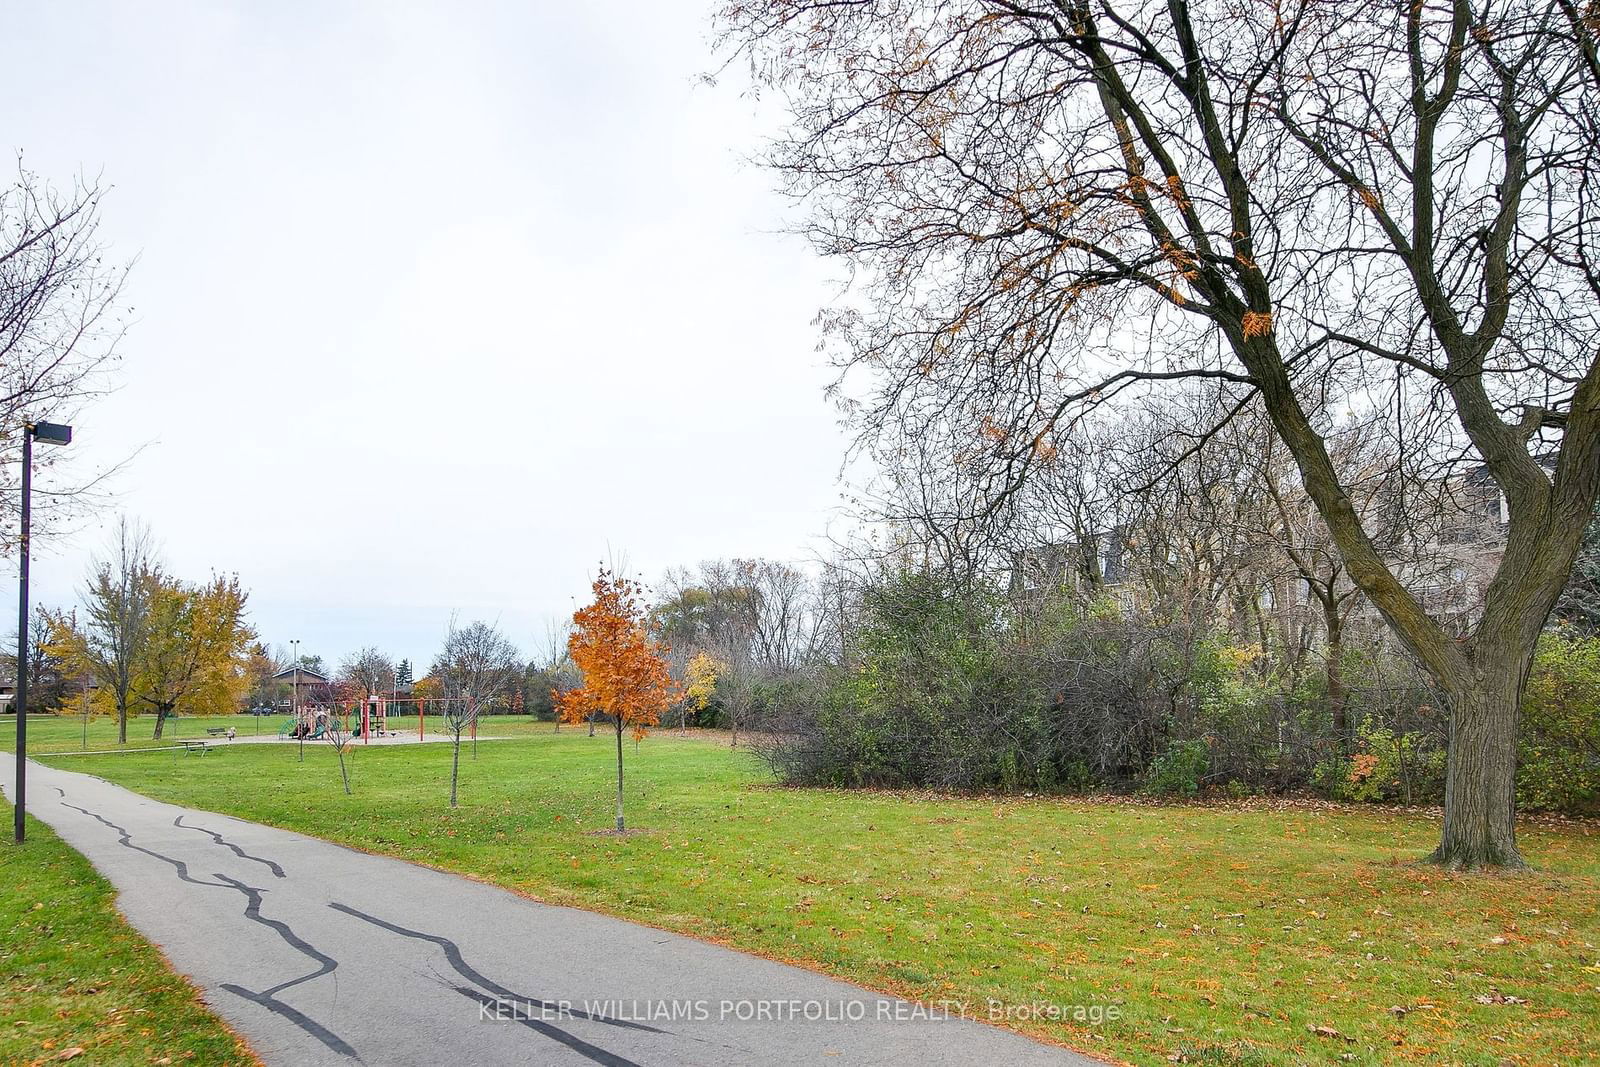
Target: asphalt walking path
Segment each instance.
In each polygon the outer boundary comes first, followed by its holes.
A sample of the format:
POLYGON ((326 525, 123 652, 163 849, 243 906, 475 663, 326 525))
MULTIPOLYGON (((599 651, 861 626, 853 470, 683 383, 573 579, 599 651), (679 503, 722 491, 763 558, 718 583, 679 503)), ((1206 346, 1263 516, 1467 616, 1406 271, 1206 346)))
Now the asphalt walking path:
MULTIPOLYGON (((27 809, 83 854, 117 888, 124 915, 202 990, 211 1007, 246 1038, 267 1064, 598 1064, 622 1067, 632 1064, 1092 1064, 1096 1061, 978 1022, 988 1005, 929 1007, 887 997, 814 973, 610 917, 536 903, 478 882, 259 824, 161 803, 92 776, 29 763, 27 809)), ((14 799, 12 760, 6 759, 0 782, 14 799)))

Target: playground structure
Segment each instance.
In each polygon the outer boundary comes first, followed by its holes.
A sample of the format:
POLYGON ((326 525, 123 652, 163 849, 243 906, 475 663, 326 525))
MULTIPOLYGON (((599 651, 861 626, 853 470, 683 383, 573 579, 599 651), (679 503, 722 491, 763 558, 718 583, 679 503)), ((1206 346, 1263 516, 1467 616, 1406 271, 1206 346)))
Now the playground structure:
MULTIPOLYGON (((417 718, 417 735, 419 742, 425 738, 425 721, 428 714, 448 716, 452 704, 458 704, 467 698, 433 697, 387 697, 380 694, 370 694, 364 699, 332 699, 297 701, 293 706, 290 720, 279 730, 279 736, 294 740, 317 740, 326 738, 332 733, 350 740, 360 739, 364 743, 370 743, 372 737, 395 737, 401 731, 389 729, 388 719, 391 713, 409 715, 400 709, 405 705, 414 705, 417 718)), ((477 731, 476 716, 472 716, 469 735, 475 739, 477 731)))
POLYGON ((375 734, 380 737, 389 735, 388 718, 390 705, 400 702, 379 694, 370 694, 364 699, 348 699, 310 700, 296 703, 292 710, 291 719, 279 733, 292 739, 316 740, 324 738, 331 731, 351 739, 369 740, 375 734))

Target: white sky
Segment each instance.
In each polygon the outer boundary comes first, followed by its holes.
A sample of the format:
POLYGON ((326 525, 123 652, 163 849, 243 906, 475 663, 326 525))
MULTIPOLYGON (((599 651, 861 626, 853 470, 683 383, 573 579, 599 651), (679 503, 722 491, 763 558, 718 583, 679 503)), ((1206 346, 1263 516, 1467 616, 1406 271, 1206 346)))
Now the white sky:
POLYGON ((128 288, 136 323, 121 350, 120 389, 76 418, 75 461, 94 469, 143 449, 116 482, 116 506, 64 543, 39 545, 34 602, 67 603, 120 509, 151 525, 170 570, 198 580, 214 569, 240 573, 262 638, 337 659, 365 643, 427 664, 453 611, 498 622, 526 650, 552 616, 569 614, 599 560, 620 554, 647 580, 669 565, 734 554, 802 559, 833 518, 844 436, 822 391, 828 380, 810 320, 835 292, 803 241, 774 235, 788 210, 765 173, 744 161, 768 124, 731 81, 712 89, 696 79, 712 65, 706 0, 625 3, 27 4, 8 8, 0 98, 8 101, 0 146, 23 150, 30 169, 63 184, 80 168, 110 182, 102 230, 117 257, 139 257, 128 288))

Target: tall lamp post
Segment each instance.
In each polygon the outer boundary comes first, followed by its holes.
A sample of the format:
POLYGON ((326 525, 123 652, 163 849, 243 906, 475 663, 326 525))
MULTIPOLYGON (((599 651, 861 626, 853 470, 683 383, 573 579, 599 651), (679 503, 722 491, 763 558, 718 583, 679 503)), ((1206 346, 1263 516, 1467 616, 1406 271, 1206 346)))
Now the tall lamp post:
POLYGON ((16 664, 16 751, 14 829, 15 843, 22 844, 25 838, 26 717, 27 696, 29 607, 29 576, 31 525, 31 486, 32 444, 35 439, 47 444, 65 445, 71 443, 72 429, 69 425, 40 422, 23 424, 19 558, 19 625, 16 664))

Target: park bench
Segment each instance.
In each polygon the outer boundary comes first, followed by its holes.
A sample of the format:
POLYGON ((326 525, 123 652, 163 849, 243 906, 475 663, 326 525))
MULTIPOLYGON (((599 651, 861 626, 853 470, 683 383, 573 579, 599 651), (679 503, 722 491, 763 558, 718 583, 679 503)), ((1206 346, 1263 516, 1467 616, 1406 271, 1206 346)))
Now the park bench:
POLYGON ((210 746, 206 740, 195 738, 190 739, 181 739, 176 743, 188 754, 206 755, 210 750, 210 746))
POLYGON ((210 736, 221 736, 226 734, 228 728, 224 727, 218 727, 214 728, 206 728, 206 733, 210 736))

